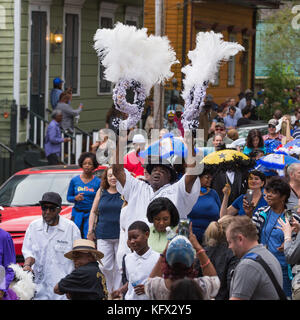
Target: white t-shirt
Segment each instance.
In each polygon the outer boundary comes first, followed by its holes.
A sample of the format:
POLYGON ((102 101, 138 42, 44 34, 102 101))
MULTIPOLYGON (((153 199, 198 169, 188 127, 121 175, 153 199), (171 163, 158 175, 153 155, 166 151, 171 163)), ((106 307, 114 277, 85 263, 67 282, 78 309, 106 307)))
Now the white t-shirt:
POLYGON ((126 212, 126 220, 124 224, 127 232, 128 227, 135 221, 139 220, 145 222, 150 226, 151 226, 146 216, 147 208, 150 202, 156 198, 161 197, 165 197, 171 200, 178 210, 181 219, 185 219, 190 212, 197 201, 200 193, 200 180, 198 177, 193 185, 192 189, 190 193, 186 192, 185 187, 185 174, 180 180, 173 184, 169 184, 165 185, 155 192, 154 192, 152 187, 148 184, 135 178, 124 168, 126 175, 126 181, 124 187, 117 181, 117 191, 123 195, 128 204, 126 212))
POLYGON ((134 252, 127 254, 125 258, 126 272, 126 276, 128 280, 128 290, 125 296, 125 300, 147 300, 149 299, 145 294, 141 295, 137 295, 134 291, 134 287, 131 285, 135 282, 138 284, 145 284, 145 283, 153 269, 159 258, 161 255, 150 248, 145 254, 141 256, 134 252))
POLYGON ((120 227, 119 244, 116 256, 116 259, 118 267, 119 270, 122 271, 122 266, 123 256, 126 254, 131 253, 131 251, 127 245, 127 237, 128 239, 126 228, 126 213, 128 206, 126 206, 121 209, 120 218, 120 227))
POLYGON ((117 257, 118 266, 121 268, 122 258, 125 253, 130 251, 127 245, 128 233, 127 231, 129 226, 134 222, 138 220, 143 221, 150 226, 153 226, 148 220, 146 216, 147 208, 150 202, 156 198, 161 197, 165 197, 171 200, 179 211, 180 218, 186 218, 197 201, 200 193, 200 180, 198 177, 193 185, 192 189, 190 193, 186 192, 185 187, 185 174, 180 180, 173 184, 167 184, 155 192, 151 186, 143 181, 135 178, 125 169, 124 169, 126 176, 126 181, 124 187, 117 181, 117 191, 124 196, 125 199, 128 203, 125 211, 121 213, 122 217, 120 215, 120 225, 122 225, 122 241, 119 241, 119 245, 117 257))
POLYGON ((73 261, 64 257, 64 254, 72 250, 74 241, 81 238, 80 230, 73 221, 60 216, 58 225, 47 228, 47 225, 42 218, 35 220, 31 223, 26 231, 22 249, 22 253, 25 259, 28 257, 32 257, 36 260, 32 268, 35 275, 36 290, 37 290, 34 300, 57 300, 66 299, 66 295, 58 295, 53 292, 54 287, 60 280, 73 271, 74 267, 73 261))

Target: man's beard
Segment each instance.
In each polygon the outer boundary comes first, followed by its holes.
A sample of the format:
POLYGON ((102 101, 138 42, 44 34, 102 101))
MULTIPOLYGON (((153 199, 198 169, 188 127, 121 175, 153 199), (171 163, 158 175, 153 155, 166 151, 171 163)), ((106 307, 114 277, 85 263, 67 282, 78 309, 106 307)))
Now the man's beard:
POLYGON ((58 214, 50 220, 46 220, 43 216, 43 220, 47 225, 47 229, 48 231, 48 227, 53 225, 54 223, 55 225, 56 220, 57 222, 59 218, 59 214, 58 214))

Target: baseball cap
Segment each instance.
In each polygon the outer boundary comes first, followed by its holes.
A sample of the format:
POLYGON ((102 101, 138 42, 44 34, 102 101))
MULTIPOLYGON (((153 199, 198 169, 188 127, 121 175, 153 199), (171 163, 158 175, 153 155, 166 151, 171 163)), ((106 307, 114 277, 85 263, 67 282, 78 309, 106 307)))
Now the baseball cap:
POLYGON ((268 125, 272 125, 276 127, 278 125, 278 121, 275 119, 271 119, 268 121, 268 125))
POLYGON ((224 123, 220 122, 217 122, 215 126, 216 127, 220 127, 225 128, 225 127, 224 123))
POLYGON ((172 267, 175 263, 181 263, 185 265, 187 267, 191 267, 194 261, 194 251, 193 247, 191 243, 185 236, 179 235, 178 235, 170 241, 166 254, 166 260, 168 264, 172 267))
POLYGON ((62 202, 62 198, 61 197, 58 193, 52 192, 47 192, 43 194, 41 202, 40 200, 39 202, 41 205, 45 203, 51 203, 60 207, 61 207, 62 202))
POLYGON ((53 83, 54 85, 58 85, 63 82, 65 82, 63 80, 58 77, 57 77, 53 79, 53 83))
POLYGON ((132 142, 133 143, 144 143, 146 142, 144 136, 141 134, 138 134, 134 135, 132 142))

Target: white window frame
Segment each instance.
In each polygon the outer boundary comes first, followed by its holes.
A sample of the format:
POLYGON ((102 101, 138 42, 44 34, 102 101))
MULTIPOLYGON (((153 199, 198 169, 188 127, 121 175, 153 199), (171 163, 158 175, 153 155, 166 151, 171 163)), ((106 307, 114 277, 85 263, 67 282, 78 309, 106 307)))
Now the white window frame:
MULTIPOLYGON (((236 61, 235 56, 231 56, 228 61, 228 65, 227 80, 227 85, 230 86, 234 86, 235 84, 235 73, 236 69, 235 67, 236 61)), ((228 38, 229 38, 228 42, 236 42, 236 38, 235 34, 230 33, 228 38)))
MULTIPOLYGON (((114 26, 115 22, 115 12, 118 6, 118 4, 106 2, 101 2, 99 14, 99 20, 98 24, 100 29, 101 27, 101 18, 108 18, 112 19, 112 26, 114 26)), ((98 58, 98 63, 97 82, 97 95, 112 95, 113 85, 111 82, 111 88, 109 92, 101 92, 100 89, 100 58, 98 58)))
POLYGON ((81 56, 81 11, 82 5, 84 1, 80 4, 76 5, 70 3, 66 3, 66 0, 65 3, 63 14, 63 27, 62 34, 63 32, 62 61, 62 79, 66 78, 65 77, 65 38, 66 18, 66 14, 71 14, 78 15, 78 29, 79 27, 78 34, 78 60, 77 89, 77 93, 72 93, 73 97, 79 97, 80 95, 80 88, 81 80, 80 82, 81 56))
POLYGON ((136 22, 136 26, 138 29, 139 25, 139 17, 141 13, 142 9, 142 8, 135 6, 128 6, 126 7, 125 16, 125 24, 127 24, 127 21, 134 21, 136 22))

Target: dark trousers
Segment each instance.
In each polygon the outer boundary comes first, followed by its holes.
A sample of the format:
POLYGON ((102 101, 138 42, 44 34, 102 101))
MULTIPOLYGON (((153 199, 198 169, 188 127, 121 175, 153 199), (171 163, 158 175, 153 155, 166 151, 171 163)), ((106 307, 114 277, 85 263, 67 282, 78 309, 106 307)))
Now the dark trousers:
POLYGON ((54 154, 51 154, 47 156, 48 164, 51 165, 56 165, 60 164, 59 158, 58 158, 57 154, 53 153, 54 154))

